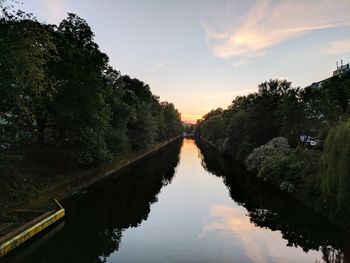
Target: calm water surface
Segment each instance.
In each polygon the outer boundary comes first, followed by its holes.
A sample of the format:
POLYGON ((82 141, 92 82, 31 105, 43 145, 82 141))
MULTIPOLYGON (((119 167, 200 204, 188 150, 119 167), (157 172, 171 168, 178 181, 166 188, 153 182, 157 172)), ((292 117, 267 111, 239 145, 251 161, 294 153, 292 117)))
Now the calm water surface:
POLYGON ((223 159, 212 150, 202 146, 197 146, 193 140, 186 139, 174 143, 160 152, 144 160, 126 171, 87 189, 87 193, 79 196, 72 197, 64 203, 67 211, 65 222, 53 229, 48 233, 7 258, 8 262, 153 262, 298 262, 345 262, 346 241, 339 230, 295 201, 279 192, 275 192, 246 175, 242 168, 223 159))

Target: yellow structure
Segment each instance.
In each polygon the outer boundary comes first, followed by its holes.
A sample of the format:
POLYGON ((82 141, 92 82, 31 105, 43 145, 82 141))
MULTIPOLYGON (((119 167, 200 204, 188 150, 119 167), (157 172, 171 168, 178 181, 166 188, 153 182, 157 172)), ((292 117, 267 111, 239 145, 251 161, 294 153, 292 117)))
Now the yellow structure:
POLYGON ((18 246, 26 241, 40 232, 60 219, 64 217, 65 213, 64 209, 55 198, 54 201, 58 206, 60 210, 50 212, 43 219, 33 225, 29 224, 28 222, 29 226, 19 233, 12 236, 10 232, 9 236, 10 235, 6 241, 5 239, 1 245, 0 243, 0 257, 4 256, 6 254, 18 246))

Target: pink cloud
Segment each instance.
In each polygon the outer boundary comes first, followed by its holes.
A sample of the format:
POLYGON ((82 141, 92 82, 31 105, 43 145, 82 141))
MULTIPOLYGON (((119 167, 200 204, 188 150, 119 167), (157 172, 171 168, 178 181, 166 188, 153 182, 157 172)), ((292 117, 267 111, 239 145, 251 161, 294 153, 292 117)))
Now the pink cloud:
POLYGON ((288 40, 316 30, 346 26, 350 26, 350 16, 347 14, 350 9, 350 1, 341 0, 336 2, 324 0, 314 1, 310 0, 306 1, 287 0, 283 1, 258 0, 254 6, 246 13, 242 21, 238 24, 227 26, 225 30, 217 33, 212 27, 207 24, 203 24, 206 34, 208 43, 213 53, 216 57, 223 58, 241 57, 250 59, 256 57, 263 56, 268 49, 280 43, 288 40))

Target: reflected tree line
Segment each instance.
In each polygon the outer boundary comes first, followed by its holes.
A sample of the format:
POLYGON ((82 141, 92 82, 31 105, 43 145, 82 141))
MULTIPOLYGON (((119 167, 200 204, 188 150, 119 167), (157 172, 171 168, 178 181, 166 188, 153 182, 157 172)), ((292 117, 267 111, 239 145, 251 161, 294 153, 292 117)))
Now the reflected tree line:
POLYGON ((86 189, 88 194, 77 197, 73 197, 64 203, 67 211, 65 228, 53 237, 53 239, 41 248, 39 253, 33 253, 32 257, 27 259, 26 262, 58 262, 105 262, 110 255, 119 248, 124 230, 131 227, 137 227, 145 220, 147 220, 150 210, 151 205, 158 201, 157 197, 162 187, 170 184, 175 173, 175 169, 179 161, 179 155, 181 144, 181 140, 177 140, 157 153, 142 161, 136 166, 132 167, 126 171, 115 175, 105 181, 86 189))
POLYGON ((324 262, 330 262, 334 263, 343 262, 350 262, 350 240, 339 228, 333 225, 326 219, 312 211, 299 201, 282 192, 278 189, 271 189, 271 186, 263 183, 256 178, 248 174, 242 165, 223 156, 210 146, 203 143, 197 142, 200 152, 202 165, 206 170, 219 177, 222 177, 225 184, 229 188, 230 195, 234 201, 246 208, 251 222, 262 228, 267 228, 273 231, 280 231, 284 239, 288 241, 288 246, 300 247, 306 252, 310 250, 322 251, 324 262))
MULTIPOLYGON (((131 227, 137 227, 148 218, 152 204, 158 201, 157 197, 161 189, 172 182, 179 159, 181 140, 177 140, 157 153, 124 172, 119 173, 104 181, 87 189, 88 194, 72 197, 63 204, 67 209, 66 226, 41 248, 39 253, 35 253, 25 262, 43 262, 47 260, 51 262, 106 262, 113 252, 118 251, 122 241, 123 231, 131 227)), ((328 220, 323 218, 306 207, 302 203, 277 189, 272 189, 254 177, 248 175, 244 167, 234 162, 229 162, 224 157, 208 146, 197 142, 202 165, 206 170, 215 175, 222 178, 229 191, 231 198, 238 204, 246 208, 252 223, 259 227, 281 232, 283 238, 288 241, 288 246, 300 247, 305 251, 314 250, 321 251, 323 255, 323 262, 336 263, 342 263, 349 262, 349 240, 337 227, 330 224, 328 220)))

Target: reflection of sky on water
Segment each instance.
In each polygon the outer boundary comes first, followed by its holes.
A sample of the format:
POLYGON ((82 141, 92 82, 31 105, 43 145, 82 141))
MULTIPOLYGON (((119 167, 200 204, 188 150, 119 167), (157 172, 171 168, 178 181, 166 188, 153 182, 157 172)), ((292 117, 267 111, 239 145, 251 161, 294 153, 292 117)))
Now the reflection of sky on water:
POLYGON ((250 222, 247 210, 233 201, 229 195, 229 191, 220 178, 215 176, 204 170, 201 164, 200 154, 197 147, 192 140, 184 140, 181 152, 179 164, 176 169, 176 174, 171 184, 163 188, 158 196, 158 202, 153 204, 148 218, 139 227, 124 230, 119 250, 115 252, 108 258, 108 262, 241 262, 245 263, 284 262, 314 262, 322 257, 320 252, 312 251, 305 253, 301 248, 288 247, 280 232, 258 227, 250 222))
POLYGON ((314 262, 322 257, 320 253, 315 251, 310 251, 306 254, 300 247, 296 248, 287 246, 287 241, 283 239, 281 233, 278 231, 272 231, 268 229, 264 229, 254 226, 250 221, 245 208, 238 206, 234 206, 226 204, 218 204, 211 207, 208 215, 204 218, 202 231, 197 238, 202 239, 209 238, 224 239, 231 243, 235 247, 239 246, 245 251, 247 255, 253 263, 276 262, 314 262))
POLYGON ((223 159, 210 148, 206 149, 190 140, 183 140, 180 154, 180 140, 122 173, 87 189, 87 194, 72 198, 65 203, 66 211, 65 227, 48 240, 38 250, 31 246, 8 262, 16 263, 21 262, 31 263, 46 262, 54 263, 99 262, 143 262, 155 263, 172 262, 225 262, 248 263, 285 262, 289 263, 326 262, 342 262, 343 254, 347 244, 333 227, 313 213, 290 198, 263 185, 259 182, 250 180, 245 171, 223 159), (322 253, 311 249, 322 247, 322 253), (294 244, 298 247, 288 247, 287 244, 294 244))

